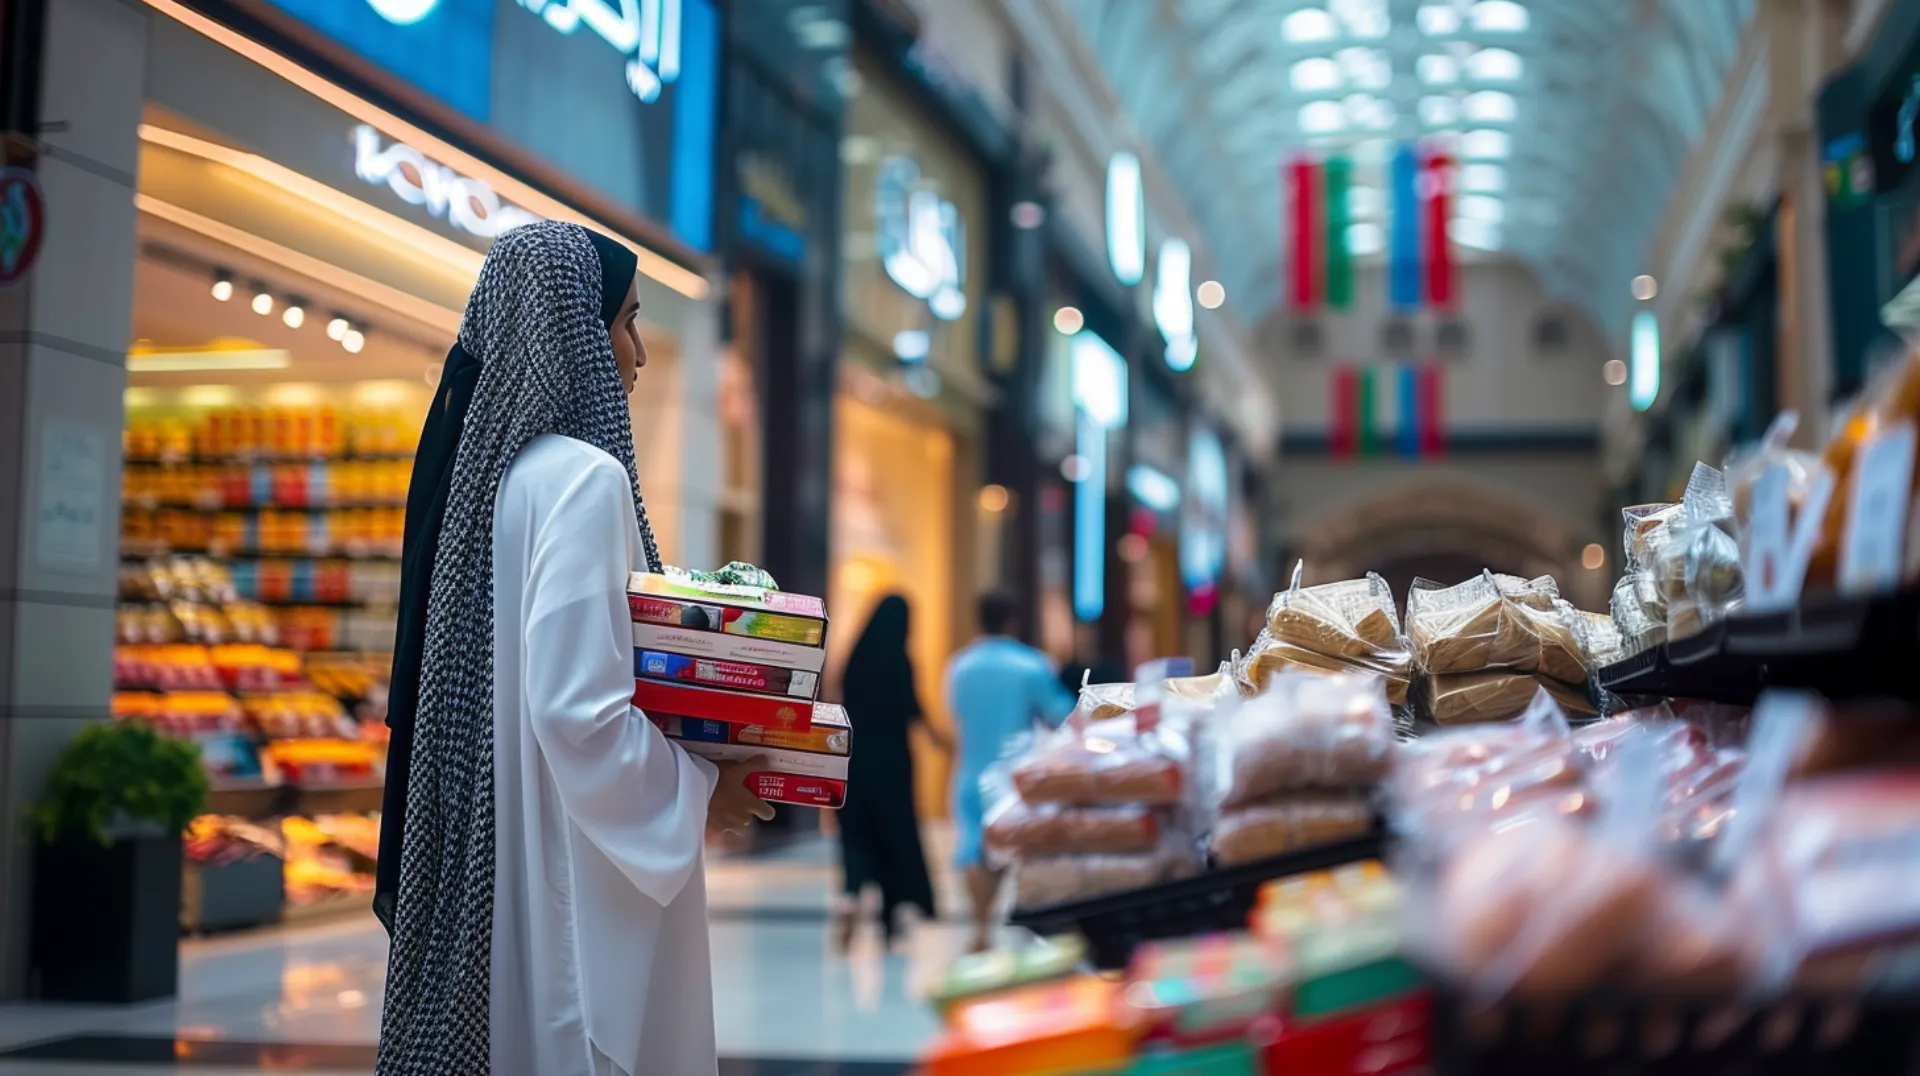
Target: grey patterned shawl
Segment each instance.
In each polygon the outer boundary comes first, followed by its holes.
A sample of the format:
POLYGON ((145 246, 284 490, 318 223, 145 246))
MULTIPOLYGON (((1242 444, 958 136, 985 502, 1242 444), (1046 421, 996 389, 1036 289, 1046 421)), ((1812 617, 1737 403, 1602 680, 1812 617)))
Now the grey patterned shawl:
MULTIPOLYGON (((605 323, 601 320, 603 267, 591 233, 575 225, 547 222, 517 228, 499 237, 487 257, 463 317, 459 341, 482 367, 460 436, 433 568, 400 863, 399 889, 376 1071, 381 1076, 471 1076, 489 1071, 491 946, 495 867, 492 523, 499 484, 517 453, 541 433, 566 435, 603 449, 636 474, 630 416, 605 323)), ((661 561, 635 479, 634 502, 649 569, 658 571, 661 561)))

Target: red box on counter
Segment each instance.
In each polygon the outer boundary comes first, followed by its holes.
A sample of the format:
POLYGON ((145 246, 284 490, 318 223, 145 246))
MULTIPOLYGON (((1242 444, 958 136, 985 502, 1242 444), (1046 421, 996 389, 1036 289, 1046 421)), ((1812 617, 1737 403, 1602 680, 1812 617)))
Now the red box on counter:
POLYGON ((1430 996, 1423 991, 1399 997, 1375 1006, 1322 1021, 1289 1023, 1263 1051, 1267 1073, 1312 1073, 1318 1076, 1362 1076, 1402 1076, 1431 1070, 1430 996))
POLYGON ((757 725, 777 730, 804 731, 812 728, 814 707, 819 704, 773 696, 759 695, 649 680, 637 680, 632 700, 635 706, 649 713, 680 715, 734 724, 757 725))

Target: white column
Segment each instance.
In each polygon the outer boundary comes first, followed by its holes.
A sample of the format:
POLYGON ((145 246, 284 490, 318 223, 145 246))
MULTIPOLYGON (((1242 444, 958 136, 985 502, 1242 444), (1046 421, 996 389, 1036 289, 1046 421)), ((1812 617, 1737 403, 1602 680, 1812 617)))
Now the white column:
POLYGON ((126 0, 48 0, 41 109, 44 145, 36 166, 46 199, 46 235, 37 263, 24 281, 0 295, 0 834, 0 1001, 18 997, 27 989, 32 843, 25 839, 27 805, 41 795, 48 770, 66 742, 84 723, 109 717, 119 526, 120 451, 126 350, 130 339, 135 251, 134 181, 150 25, 150 11, 126 0), (64 525, 51 518, 56 507, 94 507, 94 524, 64 525))

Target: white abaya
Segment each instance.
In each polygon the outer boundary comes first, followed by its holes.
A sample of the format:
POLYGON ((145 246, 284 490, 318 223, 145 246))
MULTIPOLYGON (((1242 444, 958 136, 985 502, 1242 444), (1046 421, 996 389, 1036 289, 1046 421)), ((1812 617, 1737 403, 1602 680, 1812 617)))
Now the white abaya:
POLYGON ((493 1073, 550 1076, 697 1076, 717 1071, 702 848, 714 767, 669 742, 630 702, 633 689, 631 620, 625 597, 629 568, 644 563, 628 475, 612 456, 579 440, 544 434, 518 453, 500 485, 493 530, 496 862, 491 970, 491 1056, 493 1073))

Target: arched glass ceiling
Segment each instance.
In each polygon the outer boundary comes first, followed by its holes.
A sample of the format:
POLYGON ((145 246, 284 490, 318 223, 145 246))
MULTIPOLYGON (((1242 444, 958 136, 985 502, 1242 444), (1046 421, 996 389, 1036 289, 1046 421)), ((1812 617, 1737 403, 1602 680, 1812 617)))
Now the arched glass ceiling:
POLYGON ((1624 316, 1628 288, 1692 145, 1700 137, 1753 8, 1753 0, 1065 0, 1127 114, 1185 198, 1230 292, 1256 322, 1281 293, 1280 165, 1290 151, 1306 146, 1345 150, 1357 160, 1354 240, 1363 252, 1378 242, 1381 200, 1366 190, 1396 139, 1450 139, 1462 161, 1455 241, 1511 253, 1531 265, 1549 291, 1581 304, 1609 326, 1624 316))

